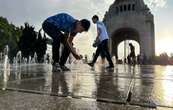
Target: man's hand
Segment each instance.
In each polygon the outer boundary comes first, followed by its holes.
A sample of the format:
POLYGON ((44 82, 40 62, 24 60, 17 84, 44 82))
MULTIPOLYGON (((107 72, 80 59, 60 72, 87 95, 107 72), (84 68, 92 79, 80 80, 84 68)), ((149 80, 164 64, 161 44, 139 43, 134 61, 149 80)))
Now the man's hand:
POLYGON ((80 60, 84 57, 81 55, 75 54, 74 57, 78 60, 80 60))
POLYGON ((80 56, 81 60, 83 57, 81 54, 80 56))
POLYGON ((81 55, 77 54, 76 50, 73 46, 73 42, 72 42, 74 37, 76 34, 70 34, 69 35, 67 38, 67 42, 66 42, 68 47, 73 55, 77 60, 80 60, 84 57, 81 55), (71 35, 75 35, 73 36, 71 35))

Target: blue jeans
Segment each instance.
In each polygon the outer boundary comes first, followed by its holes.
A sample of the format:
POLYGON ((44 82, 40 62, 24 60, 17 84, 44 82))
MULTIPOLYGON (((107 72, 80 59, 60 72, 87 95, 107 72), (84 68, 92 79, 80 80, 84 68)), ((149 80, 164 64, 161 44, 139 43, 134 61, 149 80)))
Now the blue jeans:
POLYGON ((66 62, 70 53, 70 52, 69 48, 65 45, 66 40, 62 32, 54 25, 50 23, 45 21, 42 26, 42 27, 44 31, 45 32, 53 39, 52 48, 52 54, 53 64, 58 63, 62 66, 64 66, 64 65, 66 62), (60 46, 61 42, 64 46, 64 50, 63 48, 62 52, 61 56, 62 55, 60 59, 59 58, 59 54, 60 46))
POLYGON ((108 39, 107 39, 105 40, 104 40, 98 45, 95 56, 94 57, 92 63, 94 64, 95 63, 97 59, 100 54, 100 53, 104 53, 106 58, 108 61, 110 66, 114 66, 114 65, 111 58, 110 54, 108 50, 108 39))

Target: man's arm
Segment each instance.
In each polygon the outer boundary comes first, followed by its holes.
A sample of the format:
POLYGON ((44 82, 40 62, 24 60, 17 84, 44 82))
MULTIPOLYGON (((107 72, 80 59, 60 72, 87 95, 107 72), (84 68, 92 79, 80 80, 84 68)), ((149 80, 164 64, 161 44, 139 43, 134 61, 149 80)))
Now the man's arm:
POLYGON ((76 35, 73 35, 69 34, 66 41, 66 44, 75 58, 78 60, 80 60, 82 57, 76 53, 76 52, 73 47, 73 44, 72 43, 75 36, 76 35))
POLYGON ((98 40, 101 33, 101 31, 100 27, 97 27, 97 35, 96 39, 98 40))

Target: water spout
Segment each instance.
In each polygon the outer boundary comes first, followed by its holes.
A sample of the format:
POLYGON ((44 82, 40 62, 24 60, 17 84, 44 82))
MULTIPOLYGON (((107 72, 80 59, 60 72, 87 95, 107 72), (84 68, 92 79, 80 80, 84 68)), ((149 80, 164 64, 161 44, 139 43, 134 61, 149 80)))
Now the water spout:
POLYGON ((7 44, 4 50, 4 60, 3 71, 4 69, 3 74, 3 82, 4 84, 2 90, 6 90, 7 84, 8 78, 9 80, 10 70, 10 66, 8 57, 8 53, 9 49, 7 44))

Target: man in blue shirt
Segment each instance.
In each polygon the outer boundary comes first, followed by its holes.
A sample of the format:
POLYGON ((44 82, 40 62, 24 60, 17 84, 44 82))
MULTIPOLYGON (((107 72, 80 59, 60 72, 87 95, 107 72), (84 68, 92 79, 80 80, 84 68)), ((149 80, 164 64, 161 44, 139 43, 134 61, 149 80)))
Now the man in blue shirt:
POLYGON ((65 71, 69 70, 65 65, 65 64, 70 53, 72 53, 74 57, 78 60, 82 59, 82 56, 77 53, 76 52, 73 47, 73 42, 72 44, 73 39, 76 35, 78 33, 85 32, 83 31, 88 31, 90 27, 90 23, 88 20, 84 19, 80 20, 75 19, 70 15, 65 13, 62 13, 55 15, 48 18, 43 22, 42 27, 45 32, 53 39, 52 47, 52 51, 53 55, 52 54, 53 64, 53 71, 59 71, 63 70, 65 71), (62 51, 61 57, 59 59, 59 52, 60 44, 61 42, 64 46, 64 48, 62 51))

